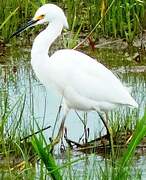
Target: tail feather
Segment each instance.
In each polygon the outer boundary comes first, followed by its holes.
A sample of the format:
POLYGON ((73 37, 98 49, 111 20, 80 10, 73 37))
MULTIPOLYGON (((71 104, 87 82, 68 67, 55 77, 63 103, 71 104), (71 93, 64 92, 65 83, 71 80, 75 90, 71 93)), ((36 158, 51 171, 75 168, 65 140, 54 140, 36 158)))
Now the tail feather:
POLYGON ((136 108, 138 108, 138 104, 131 96, 131 99, 128 104, 133 107, 136 108))

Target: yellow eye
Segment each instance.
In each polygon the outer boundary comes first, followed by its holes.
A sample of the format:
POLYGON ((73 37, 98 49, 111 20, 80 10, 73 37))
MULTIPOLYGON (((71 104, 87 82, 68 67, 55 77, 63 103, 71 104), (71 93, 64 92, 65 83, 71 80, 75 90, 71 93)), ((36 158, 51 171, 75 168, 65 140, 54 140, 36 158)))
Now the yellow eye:
POLYGON ((36 20, 40 20, 43 19, 45 15, 41 15, 37 17, 36 16, 36 20))

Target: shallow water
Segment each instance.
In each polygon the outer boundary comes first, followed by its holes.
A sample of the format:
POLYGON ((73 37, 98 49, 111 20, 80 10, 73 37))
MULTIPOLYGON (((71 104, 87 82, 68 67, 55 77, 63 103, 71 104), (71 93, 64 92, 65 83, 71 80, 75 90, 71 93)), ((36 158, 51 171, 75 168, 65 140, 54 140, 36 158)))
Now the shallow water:
MULTIPOLYGON (((26 94, 26 100, 23 115, 21 127, 22 132, 21 134, 23 138, 23 131, 29 133, 30 126, 34 126, 37 131, 35 123, 36 120, 40 127, 45 127, 51 124, 51 128, 45 131, 45 137, 51 137, 53 128, 55 123, 56 116, 58 111, 61 100, 61 96, 51 87, 47 90, 40 83, 35 76, 31 68, 30 63, 30 48, 28 47, 24 49, 20 48, 10 48, 6 55, 1 58, 0 73, 1 77, 0 81, 1 103, 3 102, 3 95, 8 97, 9 105, 10 110, 18 100, 19 102, 20 96, 23 98, 26 94)), ((110 49, 98 49, 94 52, 83 49, 88 53, 97 59, 111 69, 114 73, 118 75, 122 81, 127 87, 131 87, 133 96, 139 104, 139 110, 132 110, 126 107, 118 109, 109 117, 114 118, 114 114, 119 113, 119 117, 123 118, 131 114, 136 113, 140 118, 143 114, 146 102, 146 64, 144 63, 145 59, 140 64, 136 62, 127 60, 127 54, 123 53, 123 51, 117 51, 110 49)), ((72 111, 68 116, 65 125, 67 129, 67 133, 69 138, 76 141, 82 136, 84 128, 83 124, 74 111, 72 111)), ((87 118, 87 125, 90 134, 89 139, 93 139, 100 134, 104 134, 105 130, 101 121, 98 116, 95 112, 89 112, 87 118)), ((144 154, 138 158, 137 163, 140 168, 144 171, 145 167, 143 164, 146 160, 144 154)), ((14 117, 18 115, 19 106, 16 111, 9 118, 8 127, 13 123, 14 117)), ((59 121, 55 129, 57 133, 57 131, 60 121, 59 121)), ((146 177, 146 173, 143 173, 143 177, 146 177)), ((85 115, 82 113, 79 114, 83 117, 85 115)), ((1 105, 1 112, 3 110, 1 105)))

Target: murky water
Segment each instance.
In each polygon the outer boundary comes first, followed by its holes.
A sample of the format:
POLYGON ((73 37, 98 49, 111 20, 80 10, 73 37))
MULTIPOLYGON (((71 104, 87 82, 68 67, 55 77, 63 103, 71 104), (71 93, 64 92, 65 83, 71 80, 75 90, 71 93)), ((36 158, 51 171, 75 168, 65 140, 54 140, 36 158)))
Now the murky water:
MULTIPOLYGON (((35 76, 31 68, 30 63, 30 48, 23 49, 19 49, 11 50, 14 48, 10 48, 10 50, 6 56, 1 58, 0 72, 1 78, 0 80, 1 104, 3 100, 3 95, 8 96, 9 105, 10 109, 14 107, 15 103, 22 97, 23 98, 26 94, 25 108, 24 108, 22 124, 22 130, 29 132, 30 126, 34 125, 37 130, 34 120, 38 123, 40 127, 45 127, 51 124, 51 128, 45 131, 46 137, 51 136, 59 106, 61 101, 61 96, 51 87, 46 90, 40 83, 35 76)), ((128 61, 126 55, 121 52, 115 52, 110 49, 105 49, 99 50, 99 49, 92 53, 88 51, 89 54, 95 57, 100 59, 100 63, 101 62, 111 69, 115 73, 119 76, 122 81, 127 87, 131 87, 132 93, 139 105, 139 111, 131 110, 125 107, 119 110, 120 109, 115 110, 116 112, 120 113, 122 118, 124 113, 125 118, 129 113, 137 112, 140 118, 143 114, 146 103, 146 67, 144 61, 140 64, 134 62, 128 61)), ((78 141, 83 133, 83 124, 74 111, 72 111, 68 116, 65 123, 66 129, 67 127, 68 137, 73 140, 78 141)), ((99 133, 105 134, 105 131, 103 125, 97 114, 94 112, 89 112, 87 118, 87 126, 90 130, 90 135, 89 139, 93 139, 99 135, 99 133)), ((138 166, 145 170, 144 162, 146 161, 145 156, 140 156, 137 162, 138 166)), ((18 114, 19 107, 16 107, 17 111, 10 116, 10 120, 9 125, 13 122, 14 118, 18 114)), ((60 122, 59 121, 56 128, 56 133, 60 122)), ((83 113, 80 113, 81 117, 83 117, 83 113)), ((144 172, 144 177, 146 177, 144 172)), ((2 106, 1 109, 2 112, 2 106)))

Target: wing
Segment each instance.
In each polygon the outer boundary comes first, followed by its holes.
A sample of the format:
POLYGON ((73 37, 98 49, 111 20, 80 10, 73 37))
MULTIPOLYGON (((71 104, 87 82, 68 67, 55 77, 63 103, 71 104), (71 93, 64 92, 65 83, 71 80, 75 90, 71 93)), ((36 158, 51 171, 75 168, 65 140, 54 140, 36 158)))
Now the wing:
POLYGON ((136 103, 127 90, 122 84, 118 78, 109 70, 107 68, 90 57, 80 52, 73 50, 61 50, 59 51, 58 51, 52 56, 56 62, 56 66, 58 67, 56 71, 56 74, 58 71, 59 75, 58 78, 60 83, 62 84, 62 90, 64 86, 65 87, 69 87, 73 88, 75 92, 82 96, 95 101, 100 101, 113 103, 120 104, 126 104, 136 106, 136 103))

